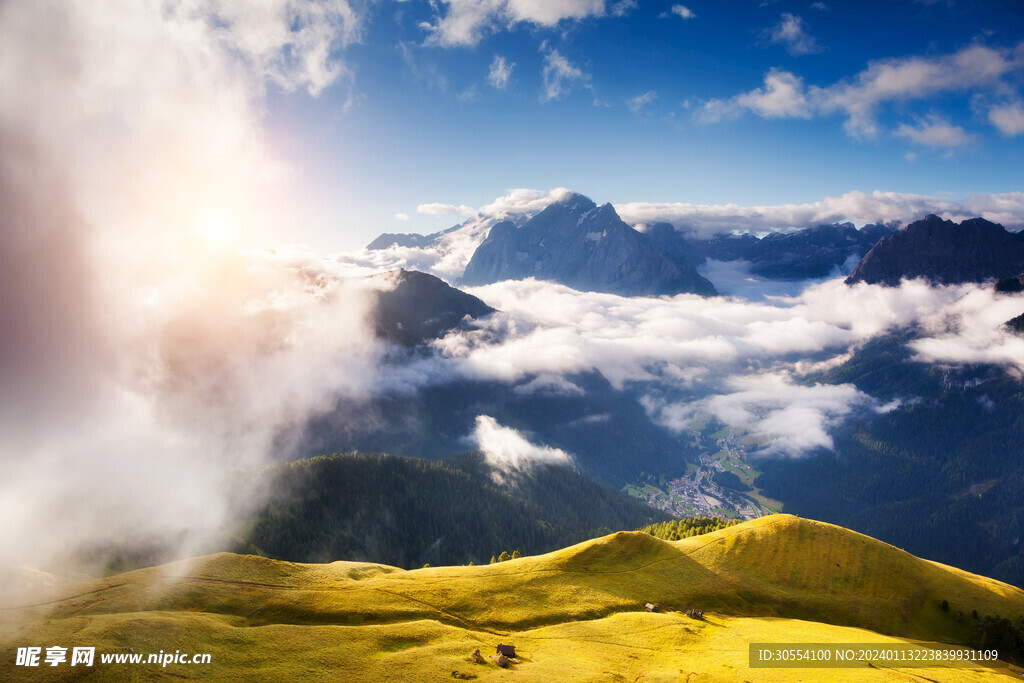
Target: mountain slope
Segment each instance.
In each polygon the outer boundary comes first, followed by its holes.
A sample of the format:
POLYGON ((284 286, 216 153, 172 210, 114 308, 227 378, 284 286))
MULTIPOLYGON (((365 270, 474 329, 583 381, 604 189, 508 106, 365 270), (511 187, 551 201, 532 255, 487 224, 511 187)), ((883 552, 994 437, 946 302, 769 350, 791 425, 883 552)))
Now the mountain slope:
POLYGON ((502 381, 454 381, 425 387, 413 395, 389 395, 367 400, 339 400, 333 410, 307 423, 300 452, 313 454, 356 451, 381 452, 431 459, 445 458, 466 448, 464 439, 474 432, 476 418, 481 415, 494 416, 501 424, 538 437, 547 446, 559 448, 572 455, 582 472, 617 487, 636 480, 642 472, 681 473, 694 452, 687 439, 651 421, 636 392, 617 390, 598 372, 591 372, 565 376, 569 388, 538 385, 543 376, 528 375, 515 385, 502 381))
POLYGON ((508 221, 495 225, 467 265, 462 282, 469 285, 478 285, 513 279, 535 278, 556 281, 582 291, 600 291, 631 295, 653 295, 689 292, 714 296, 715 288, 692 267, 669 258, 653 247, 643 235, 624 223, 610 204, 599 206, 580 194, 570 194, 564 200, 552 204, 519 228, 508 221))
POLYGON ((569 467, 539 466, 527 472, 506 475, 507 485, 498 485, 491 479, 492 471, 478 454, 466 453, 439 462, 376 454, 338 454, 271 466, 260 474, 263 485, 278 493, 256 513, 249 528, 238 542, 236 549, 294 561, 371 560, 408 567, 436 564, 486 563, 490 557, 515 550, 530 554, 543 552, 620 528, 634 528, 669 517, 614 489, 596 483, 569 467))
POLYGON ((923 277, 940 284, 971 282, 1014 276, 1024 270, 1024 244, 1001 226, 980 218, 969 219, 957 224, 931 214, 922 220, 912 223, 900 232, 882 239, 864 257, 847 279, 848 284, 859 282, 897 286, 902 279, 923 277))
POLYGON ((913 361, 912 346, 919 332, 903 330, 869 341, 841 365, 805 378, 806 383, 849 384, 885 403, 899 398, 903 403, 887 412, 849 421, 833 432, 834 450, 825 450, 797 459, 765 459, 759 462, 760 476, 755 483, 767 495, 784 502, 786 510, 852 528, 907 548, 911 552, 1024 586, 1024 508, 1019 493, 1024 482, 1021 446, 1024 441, 1024 393, 1019 379, 998 366, 980 364, 957 367, 913 361))
MULTIPOLYGON (((213 653, 213 665, 148 668, 154 676, 226 681, 244 677, 287 679, 324 675, 362 680, 385 674, 405 680, 437 680, 459 670, 485 679, 510 676, 530 679, 677 680, 696 673, 698 680, 806 680, 811 673, 839 680, 905 680, 909 672, 886 668, 750 670, 746 665, 750 642, 898 643, 910 638, 936 642, 971 641, 980 621, 968 615, 1024 615, 1024 591, 914 557, 885 543, 830 525, 778 514, 683 541, 665 542, 639 532, 621 532, 544 555, 477 567, 441 567, 409 571, 353 562, 312 565, 277 562, 257 557, 220 554, 124 574, 85 585, 69 587, 47 607, 15 607, 7 612, 22 623, 13 641, 8 634, 1 655, 13 661, 13 647, 31 642, 95 645, 100 653, 130 648, 140 653, 171 649, 213 653), (521 661, 510 670, 465 661, 475 647, 490 656, 498 642, 516 644, 521 661), (692 607, 706 610, 704 621, 690 620, 675 611, 692 607), (660 604, 662 613, 644 613, 644 602, 660 604)), ((929 669, 929 680, 981 680, 1017 674, 1017 667, 982 665, 971 669, 929 669)), ((51 680, 69 676, 67 669, 27 672, 25 680, 51 680)))
POLYGON ((472 319, 480 318, 494 313, 494 309, 475 297, 450 286, 439 278, 415 270, 399 270, 371 277, 386 280, 390 287, 376 292, 376 301, 372 311, 374 329, 377 335, 394 343, 409 347, 443 336, 447 332, 460 326, 467 318, 472 319))

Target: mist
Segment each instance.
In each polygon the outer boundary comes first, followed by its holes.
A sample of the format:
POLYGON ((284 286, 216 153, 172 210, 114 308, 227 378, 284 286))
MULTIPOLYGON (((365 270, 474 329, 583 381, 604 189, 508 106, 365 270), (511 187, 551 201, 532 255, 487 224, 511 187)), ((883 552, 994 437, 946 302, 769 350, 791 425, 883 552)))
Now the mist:
POLYGON ((485 461, 492 469, 491 475, 496 483, 503 484, 510 475, 531 471, 536 464, 570 465, 573 458, 563 450, 533 443, 515 429, 501 425, 492 416, 480 415, 476 419, 471 441, 483 454, 485 461))
POLYGON ((0 482, 0 512, 6 521, 0 542, 0 564, 7 573, 20 565, 69 573, 102 571, 107 549, 156 548, 172 555, 194 553, 223 541, 249 501, 237 467, 256 467, 288 451, 288 430, 327 405, 326 394, 363 391, 379 348, 365 326, 365 294, 360 287, 310 273, 308 257, 243 250, 243 245, 266 243, 290 198, 292 168, 274 155, 261 132, 262 103, 268 89, 319 91, 345 75, 345 65, 330 58, 331 49, 358 39, 360 20, 344 1, 325 6, 281 0, 251 12, 245 3, 69 2, 5 3, 0 10, 0 83, 7 96, 0 103, 0 204, 4 205, 0 260, 0 311, 6 324, 0 347, 0 449, 5 475, 0 482))

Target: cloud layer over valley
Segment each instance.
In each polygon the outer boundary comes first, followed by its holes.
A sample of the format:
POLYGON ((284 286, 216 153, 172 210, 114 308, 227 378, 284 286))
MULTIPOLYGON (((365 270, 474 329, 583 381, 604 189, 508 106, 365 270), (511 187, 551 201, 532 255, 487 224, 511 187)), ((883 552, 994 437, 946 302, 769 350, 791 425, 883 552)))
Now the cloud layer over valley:
POLYGON ((755 301, 732 297, 703 298, 692 294, 658 298, 622 297, 610 294, 578 292, 564 286, 531 280, 500 283, 468 290, 499 310, 477 331, 454 333, 433 345, 441 356, 414 363, 417 371, 408 375, 428 384, 455 377, 508 382, 524 387, 572 393, 580 390, 568 379, 575 374, 597 371, 618 388, 636 392, 652 419, 678 432, 710 417, 751 430, 775 456, 798 456, 818 447, 830 448, 829 429, 857 412, 893 409, 851 386, 804 385, 802 377, 845 361, 852 350, 883 333, 918 324, 925 335, 912 346, 920 361, 987 362, 1017 369, 1021 341, 1002 325, 1017 308, 1024 309, 1024 299, 996 295, 990 288, 974 285, 935 287, 916 279, 896 288, 862 285, 850 287, 836 279, 809 286, 798 295, 755 301))

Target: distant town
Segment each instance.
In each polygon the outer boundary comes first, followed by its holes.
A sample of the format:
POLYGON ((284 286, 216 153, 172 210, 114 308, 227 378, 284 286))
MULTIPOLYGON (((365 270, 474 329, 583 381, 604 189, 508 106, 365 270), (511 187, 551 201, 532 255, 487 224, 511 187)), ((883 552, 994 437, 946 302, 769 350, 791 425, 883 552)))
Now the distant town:
POLYGON ((752 450, 757 444, 742 430, 725 427, 712 432, 708 426, 697 424, 688 433, 699 452, 699 465, 691 464, 686 475, 672 479, 652 476, 625 487, 626 492, 656 509, 662 510, 677 518, 708 516, 749 520, 782 510, 781 503, 763 496, 752 483, 760 473, 750 462, 752 450))

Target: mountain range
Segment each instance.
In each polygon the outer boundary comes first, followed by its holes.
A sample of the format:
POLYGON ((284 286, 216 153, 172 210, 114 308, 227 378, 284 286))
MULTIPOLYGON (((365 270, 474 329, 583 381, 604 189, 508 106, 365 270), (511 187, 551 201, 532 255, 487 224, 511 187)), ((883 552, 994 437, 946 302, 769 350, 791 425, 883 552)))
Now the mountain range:
POLYGON ((852 263, 863 257, 878 240, 897 231, 895 227, 879 224, 868 224, 859 229, 849 223, 816 226, 790 232, 773 232, 761 238, 748 234, 740 235, 720 235, 708 240, 691 240, 691 244, 704 258, 722 261, 744 260, 751 262, 751 273, 772 279, 800 280, 832 277, 849 269, 852 263))
POLYGON ((637 230, 624 223, 610 204, 599 206, 583 195, 572 192, 536 214, 505 214, 493 217, 478 216, 442 232, 426 236, 411 234, 382 234, 366 247, 372 251, 396 247, 417 249, 440 248, 449 254, 459 242, 466 262, 459 272, 450 259, 443 268, 452 281, 470 286, 530 277, 554 281, 584 291, 601 291, 629 295, 655 295, 689 293, 712 296, 718 293, 714 284, 696 271, 709 261, 750 263, 750 273, 774 280, 809 280, 848 275, 847 283, 863 282, 896 285, 903 279, 924 277, 940 285, 1011 277, 1024 271, 1024 232, 1013 233, 980 217, 957 224, 931 214, 900 229, 891 224, 869 224, 857 229, 851 222, 814 226, 791 231, 774 232, 761 237, 751 234, 722 234, 699 239, 668 223, 654 223, 637 230))

